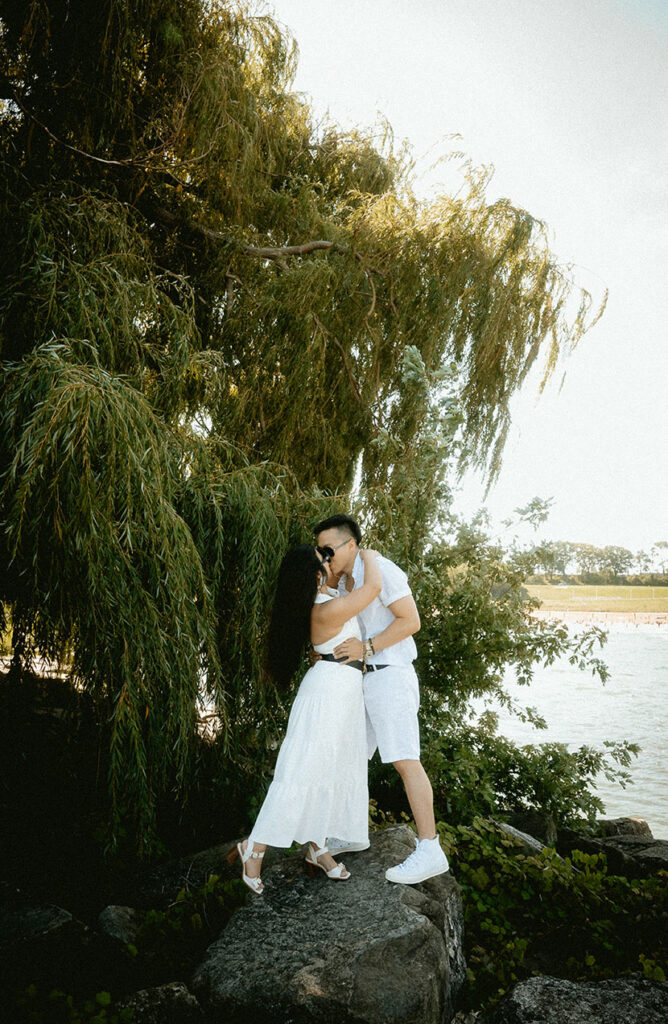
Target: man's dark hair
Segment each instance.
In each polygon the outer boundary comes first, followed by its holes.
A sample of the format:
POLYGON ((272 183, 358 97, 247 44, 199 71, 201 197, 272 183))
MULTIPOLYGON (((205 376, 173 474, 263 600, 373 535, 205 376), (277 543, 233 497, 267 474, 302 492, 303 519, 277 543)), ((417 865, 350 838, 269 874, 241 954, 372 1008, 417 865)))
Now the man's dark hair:
POLYGON ((359 546, 361 544, 362 534, 360 527, 354 519, 344 514, 336 514, 318 523, 314 528, 314 532, 316 536, 326 530, 335 528, 343 532, 347 532, 356 542, 359 546))

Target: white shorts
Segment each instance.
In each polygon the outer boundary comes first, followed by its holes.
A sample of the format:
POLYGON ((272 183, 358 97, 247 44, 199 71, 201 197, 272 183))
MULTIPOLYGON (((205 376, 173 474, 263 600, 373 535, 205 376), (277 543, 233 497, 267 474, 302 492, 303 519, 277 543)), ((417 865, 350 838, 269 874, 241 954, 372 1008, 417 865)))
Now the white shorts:
POLYGON ((366 714, 368 755, 370 760, 377 747, 383 764, 408 759, 420 760, 420 746, 418 712, 420 700, 418 680, 413 665, 389 665, 379 671, 369 672, 364 675, 364 695, 366 714))

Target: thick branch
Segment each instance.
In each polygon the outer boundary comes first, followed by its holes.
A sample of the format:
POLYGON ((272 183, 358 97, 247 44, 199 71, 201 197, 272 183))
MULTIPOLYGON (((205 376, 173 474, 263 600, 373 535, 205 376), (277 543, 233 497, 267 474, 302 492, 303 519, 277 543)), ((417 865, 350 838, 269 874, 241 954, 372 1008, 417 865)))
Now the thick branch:
POLYGON ((267 259, 278 259, 288 256, 299 256, 320 250, 331 250, 340 253, 348 252, 345 248, 333 242, 324 240, 314 240, 298 245, 279 247, 258 247, 247 245, 242 245, 242 250, 245 254, 267 259))
MULTIPOLYGON (((282 260, 288 256, 302 256, 314 251, 324 250, 345 254, 348 250, 344 247, 333 242, 325 240, 312 240, 301 244, 278 247, 258 247, 242 243, 238 246, 242 254, 270 260, 282 260)), ((233 240, 230 236, 200 224, 190 218, 183 216, 178 216, 163 207, 152 206, 151 210, 156 217, 164 223, 170 226, 181 226, 191 233, 213 241, 230 244, 233 240)))

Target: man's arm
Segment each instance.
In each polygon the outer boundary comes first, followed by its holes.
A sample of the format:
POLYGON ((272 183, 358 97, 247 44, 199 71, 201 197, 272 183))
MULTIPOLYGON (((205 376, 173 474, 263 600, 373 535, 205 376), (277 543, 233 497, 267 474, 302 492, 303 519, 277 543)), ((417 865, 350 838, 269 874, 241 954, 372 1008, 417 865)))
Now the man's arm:
POLYGON ((388 607, 395 617, 394 621, 380 633, 371 638, 376 653, 396 644, 419 631, 421 624, 417 607, 412 596, 408 595, 388 605, 388 607))
MULTIPOLYGON (((408 595, 395 601, 387 606, 395 617, 388 627, 372 638, 374 650, 377 653, 395 644, 419 631, 421 623, 416 604, 412 596, 408 595)), ((364 647, 363 642, 353 637, 344 641, 334 649, 334 655, 338 658, 345 657, 349 660, 358 660, 363 657, 364 647)))

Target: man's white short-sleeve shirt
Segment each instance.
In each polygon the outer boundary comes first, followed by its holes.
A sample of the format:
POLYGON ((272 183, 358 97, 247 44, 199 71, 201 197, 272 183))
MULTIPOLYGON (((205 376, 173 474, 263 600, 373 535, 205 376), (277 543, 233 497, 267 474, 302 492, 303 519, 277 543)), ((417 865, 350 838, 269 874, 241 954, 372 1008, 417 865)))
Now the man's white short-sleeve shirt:
MULTIPOLYGON (((373 638, 387 628, 395 618, 388 605, 402 598, 412 594, 406 574, 395 563, 383 556, 378 556, 378 563, 382 577, 382 592, 374 601, 358 614, 363 639, 373 638)), ((411 665, 417 656, 417 650, 412 635, 387 648, 367 660, 369 664, 404 665, 411 665)), ((355 589, 364 583, 364 563, 359 553, 355 561, 352 574, 355 589)), ((339 582, 339 589, 342 594, 346 594, 346 579, 344 575, 339 582)))

